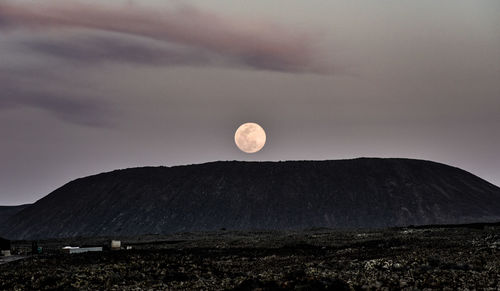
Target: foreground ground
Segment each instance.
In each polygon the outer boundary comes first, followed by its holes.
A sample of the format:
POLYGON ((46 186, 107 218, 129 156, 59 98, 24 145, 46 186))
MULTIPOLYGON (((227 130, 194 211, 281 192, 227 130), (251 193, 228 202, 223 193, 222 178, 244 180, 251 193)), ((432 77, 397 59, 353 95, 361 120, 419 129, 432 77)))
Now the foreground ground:
MULTIPOLYGON (((189 233, 166 236, 153 235, 130 238, 121 238, 122 244, 132 246, 133 250, 109 251, 81 254, 62 254, 59 249, 65 245, 103 245, 111 238, 95 238, 41 241, 39 245, 43 247, 43 254, 0 265, 0 290, 53 289, 69 290, 74 289, 96 290, 193 289, 217 290, 221 289, 252 290, 298 289, 305 290, 350 290, 439 289, 458 290, 463 289, 500 290, 500 226, 481 226, 480 227, 391 229, 380 231, 338 231, 320 229, 298 232, 235 232, 225 231, 206 233, 189 233)), ((30 242, 14 242, 14 251, 21 254, 27 252, 30 247, 30 242)))

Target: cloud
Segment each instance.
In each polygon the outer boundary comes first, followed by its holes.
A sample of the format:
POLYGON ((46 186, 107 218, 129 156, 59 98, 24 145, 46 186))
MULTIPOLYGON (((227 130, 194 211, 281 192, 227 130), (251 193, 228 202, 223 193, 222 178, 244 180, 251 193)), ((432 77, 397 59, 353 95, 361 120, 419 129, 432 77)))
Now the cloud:
POLYGON ((4 110, 13 109, 19 107, 30 107, 39 109, 47 112, 56 118, 63 121, 78 125, 93 127, 110 127, 112 124, 112 115, 109 104, 100 99, 86 95, 85 93, 76 90, 66 92, 46 87, 43 83, 47 81, 47 77, 43 78, 37 77, 37 81, 31 80, 29 72, 20 72, 4 70, 0 72, 0 89, 2 93, 0 100, 0 110, 4 110), (35 86, 25 86, 29 84, 33 85, 34 82, 38 84, 35 86), (36 86, 36 90, 31 88, 36 86))
POLYGON ((59 95, 53 92, 26 92, 24 95, 16 94, 12 103, 19 105, 33 107, 47 111, 57 118, 64 121, 75 124, 93 127, 107 127, 111 125, 110 120, 107 118, 109 114, 108 110, 99 102, 95 102, 95 100, 86 100, 82 98, 75 98, 75 96, 59 95))
POLYGON ((97 35, 93 34, 86 34, 83 36, 76 36, 60 38, 54 38, 46 37, 20 41, 21 46, 44 54, 77 62, 84 64, 94 64, 104 62, 125 62, 152 65, 170 66, 179 65, 197 66, 214 65, 219 65, 223 63, 230 65, 229 60, 211 52, 187 46, 167 44, 157 42, 140 40, 136 38, 113 35, 104 36, 101 34, 97 35))
POLYGON ((169 64, 168 58, 173 59, 171 63, 180 65, 207 64, 238 65, 263 70, 273 70, 296 73, 302 72, 326 73, 326 69, 315 61, 316 52, 310 35, 292 33, 291 29, 270 23, 240 20, 209 13, 190 6, 184 6, 173 9, 152 10, 130 5, 116 6, 97 4, 85 4, 73 1, 56 2, 52 1, 48 3, 21 3, 5 2, 0 5, 0 29, 26 28, 44 30, 80 28, 116 33, 156 40, 172 46, 183 47, 183 50, 156 49, 135 45, 130 47, 125 43, 119 44, 108 42, 87 42, 84 50, 79 44, 63 43, 58 49, 57 44, 40 43, 31 46, 41 51, 55 53, 59 50, 60 57, 84 59, 86 54, 90 59, 99 57, 122 61, 139 61, 149 63, 159 59, 161 63, 169 64), (113 52, 118 52, 118 57, 113 57, 113 52), (141 50, 136 55, 133 51, 141 50), (127 48, 132 53, 126 53, 127 48))

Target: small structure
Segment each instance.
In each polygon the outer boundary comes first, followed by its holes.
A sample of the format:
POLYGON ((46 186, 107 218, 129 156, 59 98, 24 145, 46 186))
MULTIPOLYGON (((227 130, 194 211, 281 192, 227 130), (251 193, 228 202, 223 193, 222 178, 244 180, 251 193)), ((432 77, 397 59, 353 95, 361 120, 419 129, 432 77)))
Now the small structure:
POLYGON ((1 251, 0 255, 3 256, 10 256, 11 254, 11 244, 10 240, 5 239, 0 237, 0 251, 1 251))
POLYGON ((63 252, 70 254, 82 253, 91 252, 100 252, 104 249, 101 247, 81 247, 83 248, 78 247, 66 246, 62 248, 63 252))
POLYGON ((43 247, 38 246, 38 241, 32 241, 32 255, 41 254, 43 249, 41 248, 43 247))
POLYGON ((111 248, 111 250, 120 250, 121 248, 121 241, 115 240, 111 240, 110 246, 111 248))

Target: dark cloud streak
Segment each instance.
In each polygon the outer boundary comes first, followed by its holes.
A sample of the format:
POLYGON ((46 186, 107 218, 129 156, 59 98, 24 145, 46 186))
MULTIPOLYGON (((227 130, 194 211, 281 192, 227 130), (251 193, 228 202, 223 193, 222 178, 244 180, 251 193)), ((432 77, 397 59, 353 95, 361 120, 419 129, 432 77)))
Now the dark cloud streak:
POLYGON ((31 107, 46 111, 53 116, 63 121, 82 126, 97 127, 109 127, 113 126, 112 117, 112 113, 110 109, 110 105, 103 100, 93 97, 85 96, 84 93, 75 91, 67 93, 60 92, 42 87, 35 89, 30 89, 26 88, 25 84, 27 80, 19 76, 15 77, 11 71, 8 77, 5 73, 0 72, 0 89, 2 93, 0 100, 0 110, 5 110, 14 109, 18 107, 31 107))
POLYGON ((174 66, 178 65, 201 66, 215 64, 220 57, 212 53, 195 48, 171 45, 157 44, 122 37, 110 36, 96 36, 92 35, 83 37, 73 37, 61 39, 41 39, 25 41, 21 42, 21 46, 40 53, 71 61, 77 62, 83 65, 93 65, 104 62, 133 63, 157 66, 174 66))

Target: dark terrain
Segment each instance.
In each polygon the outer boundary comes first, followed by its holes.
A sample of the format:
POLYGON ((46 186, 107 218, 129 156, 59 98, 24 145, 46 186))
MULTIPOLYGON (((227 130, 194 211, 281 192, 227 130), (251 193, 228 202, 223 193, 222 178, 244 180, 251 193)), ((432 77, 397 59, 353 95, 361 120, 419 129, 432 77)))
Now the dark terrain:
POLYGON ((302 229, 314 227, 345 228, 376 228, 398 226, 432 224, 446 224, 500 221, 500 188, 493 185, 463 170, 434 162, 406 159, 388 159, 362 158, 353 160, 274 162, 218 162, 189 166, 136 168, 115 171, 78 179, 67 184, 7 219, 0 227, 0 236, 13 239, 119 235, 164 234, 187 231, 212 231, 221 229, 236 230, 267 229, 271 230, 302 229))
MULTIPOLYGON (((200 290, 277 290, 282 289, 317 290, 420 290, 428 288, 442 290, 500 290, 500 224, 478 224, 472 226, 405 228, 367 231, 337 231, 326 229, 315 229, 306 231, 244 232, 223 231, 204 233, 184 233, 167 236, 156 235, 122 238, 122 244, 134 246, 132 250, 110 251, 82 254, 62 254, 59 248, 65 245, 103 245, 111 238, 79 238, 39 241, 45 253, 0 266, 0 290, 41 290, 48 289, 75 290, 162 290, 169 289, 200 290)), ((13 250, 18 253, 29 252, 31 244, 27 241, 16 241, 13 250)))

